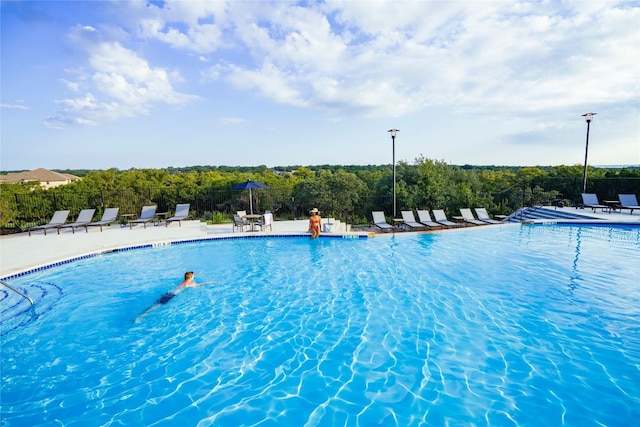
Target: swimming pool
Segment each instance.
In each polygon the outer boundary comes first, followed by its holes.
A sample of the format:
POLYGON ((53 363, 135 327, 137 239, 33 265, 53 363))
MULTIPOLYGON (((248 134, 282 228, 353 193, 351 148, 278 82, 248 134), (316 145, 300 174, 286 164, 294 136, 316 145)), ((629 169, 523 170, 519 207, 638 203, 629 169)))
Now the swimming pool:
POLYGON ((640 416, 640 228, 540 225, 488 227, 468 231, 384 236, 368 239, 253 238, 190 243, 106 254, 12 279, 11 284, 29 293, 36 301, 35 315, 29 312, 28 303, 2 290, 1 414, 3 426, 86 425, 308 426, 533 425, 633 425, 640 416), (197 282, 214 280, 218 283, 188 290, 135 323, 134 319, 163 293, 173 288, 186 270, 195 270, 197 282))

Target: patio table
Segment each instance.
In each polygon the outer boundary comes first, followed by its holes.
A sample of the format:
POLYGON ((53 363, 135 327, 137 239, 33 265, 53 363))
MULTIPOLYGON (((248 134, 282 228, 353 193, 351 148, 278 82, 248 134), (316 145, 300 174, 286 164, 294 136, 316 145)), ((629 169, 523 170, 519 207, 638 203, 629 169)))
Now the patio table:
POLYGON ((263 216, 259 214, 248 214, 241 217, 248 221, 250 225, 251 230, 249 231, 255 231, 255 225, 258 220, 263 216))

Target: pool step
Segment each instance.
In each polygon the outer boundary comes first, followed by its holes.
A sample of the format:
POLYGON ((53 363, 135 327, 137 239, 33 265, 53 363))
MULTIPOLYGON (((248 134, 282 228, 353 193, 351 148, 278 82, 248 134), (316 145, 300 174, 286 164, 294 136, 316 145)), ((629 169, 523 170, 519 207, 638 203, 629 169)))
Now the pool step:
POLYGON ((539 206, 534 206, 530 207, 519 209, 505 218, 504 222, 519 223, 519 222, 535 220, 555 219, 568 220, 593 220, 593 217, 579 214, 572 211, 576 209, 566 208, 555 208, 539 206))

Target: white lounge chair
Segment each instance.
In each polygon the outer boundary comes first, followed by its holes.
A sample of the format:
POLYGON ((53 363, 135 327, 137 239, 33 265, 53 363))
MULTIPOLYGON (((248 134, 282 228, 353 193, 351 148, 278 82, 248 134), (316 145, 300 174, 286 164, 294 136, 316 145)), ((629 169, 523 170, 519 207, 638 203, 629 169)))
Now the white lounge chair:
POLYGON ((593 193, 582 193, 583 207, 588 208, 592 208, 594 212, 599 208, 602 212, 605 209, 610 209, 605 205, 600 204, 597 195, 593 193))
POLYGON ((99 226, 101 233, 104 225, 108 226, 113 223, 117 221, 118 211, 119 213, 119 208, 106 208, 103 213, 101 220, 89 223, 84 226, 87 233, 88 231, 88 227, 99 226))
POLYGON ((459 227, 462 225, 461 224, 448 220, 443 210, 434 210, 432 211, 435 222, 436 222, 447 227, 448 228, 452 228, 459 227))
POLYGON ((154 205, 149 206, 143 206, 140 217, 136 219, 129 222, 130 229, 135 225, 140 224, 140 223, 144 225, 144 228, 146 228, 146 223, 153 221, 154 219, 157 207, 154 205))
POLYGON ((432 220, 431 216, 428 210, 417 210, 418 218, 418 222, 430 228, 443 228, 444 226, 445 225, 432 221, 432 220))
POLYGON ((487 225, 488 223, 476 219, 469 208, 460 208, 459 210, 465 222, 475 225, 487 225))
POLYGON ((66 221, 69 214, 69 210, 63 210, 59 211, 56 211, 48 224, 46 224, 29 228, 28 231, 30 237, 32 231, 43 230, 46 236, 47 229, 56 228, 64 224, 66 221))
POLYGON ((393 226, 386 222, 385 216, 383 211, 372 211, 373 225, 374 225, 382 230, 393 230, 394 228, 393 226))
POLYGON ((618 196, 620 204, 620 209, 630 209, 630 214, 632 214, 634 209, 640 210, 637 199, 635 194, 619 194, 618 196))
POLYGON ((60 233, 60 229, 65 228, 71 228, 74 235, 76 229, 74 228, 83 227, 90 223, 93 218, 96 209, 83 209, 79 214, 75 222, 71 223, 64 224, 56 228, 59 235, 60 233))
POLYGON ((401 215, 403 220, 403 226, 407 227, 411 230, 418 229, 425 229, 426 227, 425 225, 421 224, 416 221, 414 216, 413 211, 401 211, 401 215))
POLYGON ((177 204, 174 216, 166 219, 165 223, 167 227, 172 222, 178 221, 180 228, 181 226, 181 221, 188 217, 190 208, 190 204, 177 204))
POLYGON ((491 224, 499 224, 503 222, 496 220, 495 220, 491 218, 490 217, 486 209, 487 208, 474 208, 475 212, 477 216, 478 220, 491 224))

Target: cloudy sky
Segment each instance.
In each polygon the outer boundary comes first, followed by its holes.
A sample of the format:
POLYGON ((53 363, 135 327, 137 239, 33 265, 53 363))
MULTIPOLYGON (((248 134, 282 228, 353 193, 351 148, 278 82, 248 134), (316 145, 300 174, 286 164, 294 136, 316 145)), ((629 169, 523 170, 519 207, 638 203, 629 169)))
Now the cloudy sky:
POLYGON ((1 169, 134 168, 203 165, 273 166, 335 164, 392 164, 391 128, 400 129, 395 144, 396 159, 411 162, 421 156, 454 164, 497 165, 568 165, 583 164, 587 126, 581 114, 596 112, 589 134, 589 165, 640 165, 640 1, 278 1, 1 1, 1 169))

